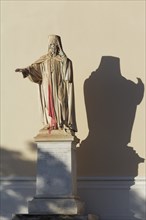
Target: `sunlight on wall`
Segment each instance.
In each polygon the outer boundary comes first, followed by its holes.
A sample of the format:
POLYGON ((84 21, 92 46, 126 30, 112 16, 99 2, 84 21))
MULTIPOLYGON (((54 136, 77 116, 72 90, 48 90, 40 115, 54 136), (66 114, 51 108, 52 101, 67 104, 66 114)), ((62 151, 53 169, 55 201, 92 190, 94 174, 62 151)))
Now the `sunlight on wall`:
MULTIPOLYGON (((121 70, 123 77, 136 82, 136 77, 140 77, 144 83, 145 56, 144 53, 145 41, 144 1, 85 1, 73 1, 69 2, 65 1, 41 1, 26 1, 18 2, 2 1, 2 8, 2 76, 1 81, 2 101, 2 107, 1 111, 2 115, 2 145, 5 150, 10 151, 19 151, 25 160, 34 161, 36 156, 35 151, 31 146, 34 137, 42 127, 41 123, 40 108, 37 86, 13 71, 18 67, 26 67, 47 52, 48 34, 57 34, 61 36, 64 50, 68 57, 73 61, 75 89, 76 113, 78 131, 77 136, 82 140, 86 139, 89 131, 83 93, 84 81, 98 68, 102 56, 106 55, 119 57, 121 62, 121 70)), ((144 101, 138 106, 130 144, 142 158, 145 154, 144 137, 145 133, 144 116, 145 108, 144 101)), ((145 167, 143 162, 139 167, 139 176, 145 175, 145 167)), ((26 163, 22 163, 23 171, 18 174, 28 176, 28 169, 25 168, 26 163)), ((98 147, 95 153, 98 154, 98 147)), ((10 163, 8 169, 10 170, 11 165, 10 163)), ((14 159, 11 163, 16 163, 14 159)), ((11 171, 6 173, 10 175, 11 171)))

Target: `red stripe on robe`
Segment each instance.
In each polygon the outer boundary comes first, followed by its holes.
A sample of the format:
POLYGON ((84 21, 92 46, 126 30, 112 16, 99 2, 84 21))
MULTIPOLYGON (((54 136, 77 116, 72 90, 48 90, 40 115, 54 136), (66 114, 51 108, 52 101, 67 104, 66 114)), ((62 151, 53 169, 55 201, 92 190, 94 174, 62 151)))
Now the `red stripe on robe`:
POLYGON ((49 101, 48 106, 49 106, 48 109, 48 113, 51 118, 51 122, 50 129, 48 130, 52 130, 52 128, 56 129, 57 127, 57 123, 55 114, 54 103, 53 102, 52 89, 50 84, 48 87, 48 103, 49 101))

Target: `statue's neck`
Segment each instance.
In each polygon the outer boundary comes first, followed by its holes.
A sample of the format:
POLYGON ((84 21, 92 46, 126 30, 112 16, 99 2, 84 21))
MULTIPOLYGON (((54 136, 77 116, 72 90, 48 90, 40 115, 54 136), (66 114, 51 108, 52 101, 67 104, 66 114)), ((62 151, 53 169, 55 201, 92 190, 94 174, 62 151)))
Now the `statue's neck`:
POLYGON ((116 57, 108 56, 103 56, 101 59, 101 60, 98 70, 99 70, 105 73, 109 73, 112 72, 112 73, 114 72, 119 75, 120 74, 121 76, 120 65, 120 59, 116 57))

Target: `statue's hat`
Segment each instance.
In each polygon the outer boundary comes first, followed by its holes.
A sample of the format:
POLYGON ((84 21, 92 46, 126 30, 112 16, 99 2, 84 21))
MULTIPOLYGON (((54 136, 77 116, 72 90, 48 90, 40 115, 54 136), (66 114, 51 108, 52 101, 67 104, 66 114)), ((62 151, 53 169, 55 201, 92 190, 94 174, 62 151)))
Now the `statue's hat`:
POLYGON ((51 44, 55 44, 59 45, 61 43, 61 39, 60 36, 56 35, 50 35, 48 36, 48 40, 49 46, 51 44))

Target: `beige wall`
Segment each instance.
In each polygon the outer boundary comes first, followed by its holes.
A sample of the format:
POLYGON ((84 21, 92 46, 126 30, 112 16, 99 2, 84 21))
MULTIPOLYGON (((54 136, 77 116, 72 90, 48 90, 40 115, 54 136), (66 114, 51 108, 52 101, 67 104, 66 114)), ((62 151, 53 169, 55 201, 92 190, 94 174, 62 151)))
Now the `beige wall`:
MULTIPOLYGON (((98 68, 102 56, 115 56, 120 58, 122 75, 126 78, 136 83, 136 77, 139 77, 144 83, 145 77, 144 73, 145 63, 145 34, 144 30, 145 20, 144 7, 145 1, 45 1, 2 1, 2 16, 1 20, 2 24, 1 60, 2 66, 1 75, 1 121, 2 163, 3 161, 2 175, 10 175, 25 176, 34 175, 35 171, 35 164, 34 162, 36 158, 35 147, 33 143, 33 138, 41 127, 41 122, 38 93, 38 89, 37 85, 33 84, 14 71, 18 67, 25 67, 47 52, 47 38, 49 34, 56 34, 61 36, 64 51, 73 62, 74 72, 76 111, 78 130, 77 136, 81 139, 81 142, 87 138, 89 129, 88 128, 83 89, 84 82, 90 75, 94 71, 98 68)), ((110 161, 113 157, 114 171, 108 168, 105 159, 101 157, 101 163, 99 163, 98 153, 100 146, 97 146, 94 150, 94 161, 84 150, 82 145, 78 158, 79 175, 86 176, 99 176, 110 175, 117 176, 136 175, 145 176, 144 163, 140 163, 138 167, 128 168, 133 163, 130 163, 131 157, 137 160, 133 150, 137 151, 138 157, 145 158, 145 141, 144 137, 145 133, 144 102, 144 98, 137 109, 135 120, 132 132, 131 141, 128 145, 132 147, 132 151, 123 151, 130 153, 126 155, 124 152, 122 160, 116 156, 111 145, 111 152, 108 147, 107 153, 110 153, 110 161), (122 170, 116 165, 115 158, 124 165, 126 159, 127 166, 122 170), (84 158, 84 166, 79 164, 84 158), (90 161, 94 162, 92 167, 90 167, 90 161), (101 166, 103 162, 105 166, 101 166)), ((92 151, 92 141, 90 141, 91 149, 92 151)), ((106 147, 104 152, 106 155, 106 147)))

